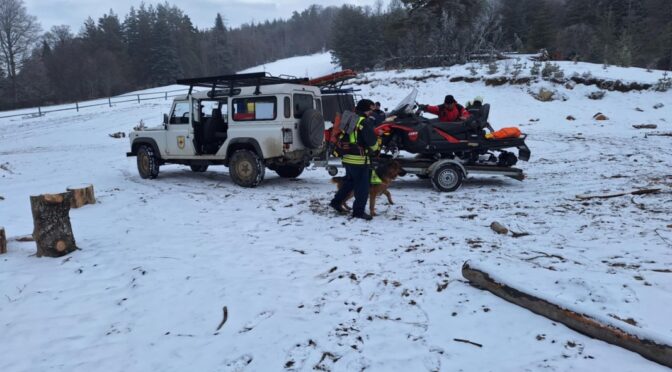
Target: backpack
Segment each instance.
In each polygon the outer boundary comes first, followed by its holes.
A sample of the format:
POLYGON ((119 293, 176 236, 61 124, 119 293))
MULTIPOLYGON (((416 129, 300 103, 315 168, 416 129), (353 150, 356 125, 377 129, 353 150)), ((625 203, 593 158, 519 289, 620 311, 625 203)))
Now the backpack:
POLYGON ((334 154, 339 157, 341 157, 346 154, 360 154, 361 150, 359 144, 352 144, 349 142, 350 134, 354 132, 360 117, 355 113, 346 109, 340 116, 336 118, 334 126, 332 130, 331 139, 335 145, 334 150, 334 154))

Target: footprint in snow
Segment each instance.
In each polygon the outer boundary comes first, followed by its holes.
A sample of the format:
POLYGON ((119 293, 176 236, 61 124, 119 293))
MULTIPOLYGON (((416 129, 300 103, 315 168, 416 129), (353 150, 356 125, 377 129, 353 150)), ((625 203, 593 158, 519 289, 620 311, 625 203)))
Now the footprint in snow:
POLYGON ((274 315, 273 311, 267 310, 269 311, 264 311, 260 313, 251 321, 245 324, 245 325, 239 332, 240 334, 245 333, 246 333, 252 330, 257 326, 263 321, 269 318, 274 315))
POLYGON ((249 354, 245 354, 235 359, 225 361, 226 371, 237 372, 242 371, 253 361, 253 357, 249 354))

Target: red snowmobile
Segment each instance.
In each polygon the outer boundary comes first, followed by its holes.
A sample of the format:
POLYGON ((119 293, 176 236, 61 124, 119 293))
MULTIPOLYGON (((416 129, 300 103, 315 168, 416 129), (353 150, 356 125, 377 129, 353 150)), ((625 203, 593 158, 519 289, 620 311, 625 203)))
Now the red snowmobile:
POLYGON ((382 139, 382 151, 396 157, 400 151, 416 154, 421 158, 450 159, 460 160, 466 165, 486 164, 507 167, 515 165, 519 159, 525 161, 529 160, 531 153, 525 142, 526 135, 517 131, 518 135, 500 136, 495 131, 494 136, 486 134, 486 128, 491 128, 488 121, 490 107, 487 103, 480 108, 470 110, 470 117, 466 121, 458 122, 441 122, 437 119, 429 119, 422 116, 416 102, 417 90, 415 89, 387 116, 397 116, 393 121, 383 123, 376 128, 376 132, 382 139), (518 148, 518 156, 510 151, 518 148))

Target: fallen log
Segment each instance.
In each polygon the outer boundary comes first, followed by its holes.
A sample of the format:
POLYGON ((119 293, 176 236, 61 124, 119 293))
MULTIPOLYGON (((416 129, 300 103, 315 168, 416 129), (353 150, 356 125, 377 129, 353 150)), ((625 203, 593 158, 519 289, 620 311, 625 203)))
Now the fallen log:
POLYGON ((662 189, 640 189, 642 190, 637 190, 629 192, 617 193, 613 194, 597 195, 576 195, 576 198, 580 200, 601 199, 611 198, 623 196, 628 195, 637 195, 654 194, 659 193, 662 189))
POLYGON ((646 137, 651 136, 659 136, 672 137, 672 132, 660 132, 656 133, 649 133, 645 134, 646 137))
POLYGON ((5 231, 4 227, 0 226, 0 254, 4 254, 7 253, 7 243, 5 231))
POLYGON ((20 236, 15 238, 16 241, 19 242, 34 242, 34 239, 32 235, 23 235, 25 236, 20 236))
POLYGON ((69 211, 71 206, 72 192, 57 194, 46 194, 30 197, 31 207, 34 224, 33 237, 35 240, 37 248, 37 257, 47 256, 50 257, 58 257, 63 256, 77 249, 72 231, 69 215, 69 211))
POLYGON ((627 331, 625 327, 619 327, 601 322, 585 314, 578 313, 529 294, 495 280, 486 272, 470 266, 466 261, 462 268, 462 274, 472 286, 488 291, 508 301, 566 326, 578 332, 637 353, 648 359, 668 367, 672 367, 672 346, 627 331))
POLYGON ((89 184, 82 185, 72 186, 66 188, 67 191, 72 191, 73 195, 71 202, 71 208, 76 209, 88 204, 95 204, 96 202, 93 185, 89 184))

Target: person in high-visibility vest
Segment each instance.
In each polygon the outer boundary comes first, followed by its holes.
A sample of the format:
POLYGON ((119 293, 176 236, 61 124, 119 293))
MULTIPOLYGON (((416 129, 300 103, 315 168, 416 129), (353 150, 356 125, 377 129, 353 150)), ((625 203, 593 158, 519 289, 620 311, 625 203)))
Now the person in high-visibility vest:
POLYGON ((347 141, 349 145, 346 153, 342 155, 342 162, 347 172, 342 186, 331 201, 330 206, 341 214, 347 213, 341 204, 352 191, 355 199, 352 210, 352 217, 371 221, 372 217, 364 211, 368 199, 371 176, 371 156, 379 147, 374 128, 378 121, 373 114, 375 109, 374 101, 363 99, 356 104, 355 112, 359 117, 355 129, 349 134, 344 134, 340 141, 347 141))

